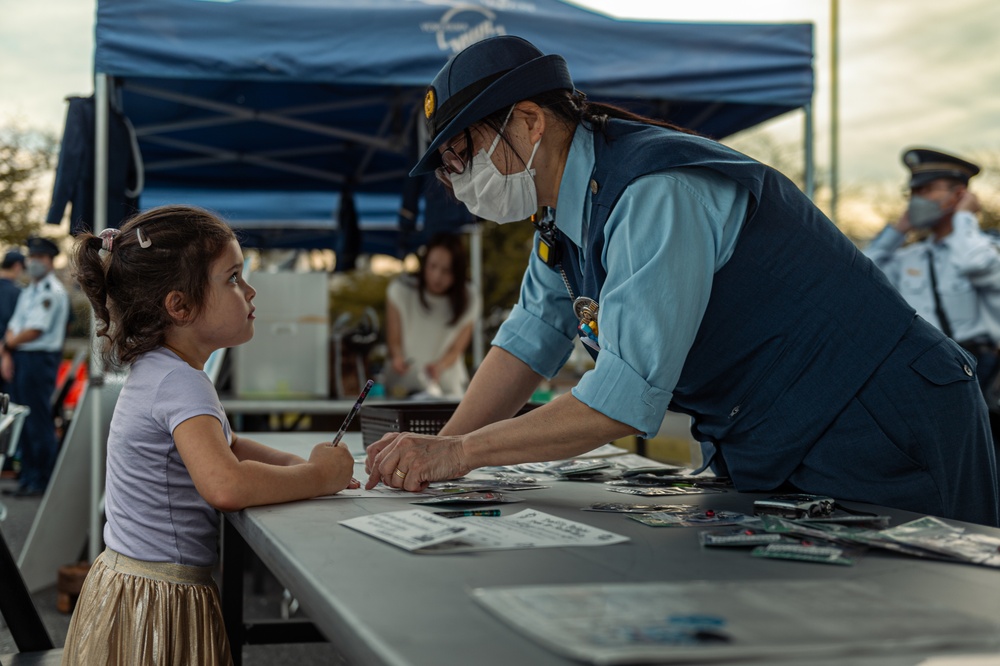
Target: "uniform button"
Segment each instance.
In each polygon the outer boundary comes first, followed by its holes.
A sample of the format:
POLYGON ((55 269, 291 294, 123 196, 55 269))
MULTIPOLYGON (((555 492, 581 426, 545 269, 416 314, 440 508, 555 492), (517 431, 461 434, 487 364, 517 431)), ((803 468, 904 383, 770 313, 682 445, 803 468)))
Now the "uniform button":
POLYGON ((974 375, 973 371, 969 365, 964 363, 963 368, 963 369, 967 376, 971 377, 974 375))
POLYGON ((590 185, 590 189, 592 193, 593 194, 597 194, 599 190, 599 186, 596 180, 592 179, 591 178, 590 185))

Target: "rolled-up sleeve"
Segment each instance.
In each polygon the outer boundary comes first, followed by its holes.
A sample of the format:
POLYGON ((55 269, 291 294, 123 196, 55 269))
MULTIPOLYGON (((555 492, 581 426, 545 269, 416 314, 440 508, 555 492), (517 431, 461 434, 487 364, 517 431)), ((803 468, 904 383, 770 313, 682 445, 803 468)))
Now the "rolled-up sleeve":
POLYGON ((637 180, 626 189, 605 225, 605 254, 601 258, 608 274, 600 295, 598 321, 600 352, 595 368, 584 375, 573 391, 574 397, 607 416, 653 437, 659 429, 709 301, 714 274, 730 258, 747 210, 748 191, 714 172, 689 170, 651 175, 637 180))

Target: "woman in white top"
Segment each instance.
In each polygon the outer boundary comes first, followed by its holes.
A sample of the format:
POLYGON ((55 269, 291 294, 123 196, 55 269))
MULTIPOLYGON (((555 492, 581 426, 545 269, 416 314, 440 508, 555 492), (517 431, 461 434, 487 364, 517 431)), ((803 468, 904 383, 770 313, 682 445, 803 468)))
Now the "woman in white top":
POLYGON ((401 276, 392 282, 387 291, 387 339, 390 356, 390 375, 388 382, 391 394, 408 394, 424 392, 434 396, 459 397, 464 394, 469 378, 463 357, 471 340, 473 323, 479 315, 480 307, 478 296, 467 283, 467 257, 459 236, 443 233, 433 236, 422 251, 419 272, 401 276))

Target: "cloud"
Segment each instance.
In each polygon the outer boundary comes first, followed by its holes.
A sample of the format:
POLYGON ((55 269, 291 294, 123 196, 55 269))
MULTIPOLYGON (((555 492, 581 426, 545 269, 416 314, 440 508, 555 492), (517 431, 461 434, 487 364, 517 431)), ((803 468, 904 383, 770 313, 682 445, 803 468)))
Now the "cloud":
MULTIPOLYGON (((927 144, 959 152, 1000 151, 1000 56, 1000 3, 995 0, 907 0, 903 2, 840 0, 840 176, 842 183, 900 179, 899 153, 906 145, 927 144)), ((66 95, 92 93, 94 0, 23 0, 4 4, 4 19, 0 26, 0 85, 6 94, 0 98, 0 124, 15 117, 37 128, 61 131, 66 95)), ((829 161, 829 0, 716 0, 700 3, 676 0, 578 0, 579 4, 620 16, 704 20, 811 21, 815 22, 817 91, 814 102, 816 157, 821 168, 829 161)), ((785 140, 800 141, 802 133, 801 113, 765 125, 785 140)))
POLYGON ((7 93, 0 98, 0 123, 16 118, 37 128, 61 131, 65 109, 63 98, 69 94, 88 94, 92 92, 94 0, 48 0, 41 2, 27 1, 5 4, 3 21, 0 25, 0 86, 7 93))

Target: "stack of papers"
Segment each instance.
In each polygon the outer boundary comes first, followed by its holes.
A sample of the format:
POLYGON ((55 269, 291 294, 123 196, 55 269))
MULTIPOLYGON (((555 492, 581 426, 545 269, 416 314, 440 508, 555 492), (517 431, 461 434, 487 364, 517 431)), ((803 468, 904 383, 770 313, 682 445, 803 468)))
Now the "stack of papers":
POLYGON ((627 537, 534 510, 525 510, 507 517, 476 517, 446 518, 424 510, 415 509, 401 511, 387 512, 344 520, 341 524, 414 553, 447 553, 499 549, 608 545, 630 541, 627 537))
POLYGON ((799 536, 820 538, 839 543, 880 548, 907 555, 1000 568, 1000 539, 982 534, 968 533, 963 528, 950 525, 935 517, 925 517, 887 529, 874 529, 807 520, 790 520, 772 516, 761 516, 763 527, 769 532, 799 536))

